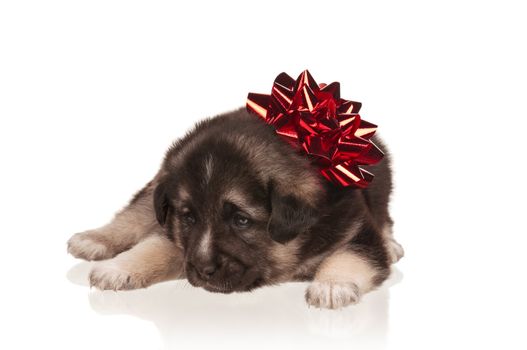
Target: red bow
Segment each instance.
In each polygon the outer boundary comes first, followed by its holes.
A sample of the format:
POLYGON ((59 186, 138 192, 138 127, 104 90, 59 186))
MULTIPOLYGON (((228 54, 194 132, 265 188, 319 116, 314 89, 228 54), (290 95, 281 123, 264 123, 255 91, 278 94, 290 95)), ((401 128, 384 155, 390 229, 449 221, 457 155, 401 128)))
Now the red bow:
POLYGON ((377 126, 361 119, 359 113, 361 103, 347 100, 340 98, 340 84, 336 82, 318 85, 306 69, 296 81, 284 72, 278 75, 274 82, 271 95, 249 93, 247 103, 247 109, 255 113, 275 128, 277 133, 295 146, 300 145, 305 152, 316 159, 323 176, 337 185, 364 188, 372 181, 374 175, 359 167, 359 165, 371 165, 380 161, 384 154, 370 139, 376 131, 377 126))

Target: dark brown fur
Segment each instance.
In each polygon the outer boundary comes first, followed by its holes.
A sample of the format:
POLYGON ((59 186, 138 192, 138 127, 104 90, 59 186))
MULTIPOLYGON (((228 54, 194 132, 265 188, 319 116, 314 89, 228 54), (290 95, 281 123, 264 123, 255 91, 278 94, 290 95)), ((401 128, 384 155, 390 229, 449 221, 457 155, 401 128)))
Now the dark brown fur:
POLYGON ((173 228, 168 232, 181 242, 187 253, 187 275, 191 283, 215 291, 229 292, 239 290, 246 290, 265 284, 280 282, 287 275, 294 279, 304 279, 314 276, 316 264, 298 278, 293 271, 299 268, 303 261, 324 254, 328 254, 344 245, 365 258, 379 271, 376 284, 388 277, 390 264, 381 231, 384 226, 392 224, 387 210, 391 187, 391 180, 388 156, 378 165, 371 169, 376 177, 368 189, 343 188, 335 186, 325 180, 315 181, 309 198, 305 198, 295 190, 296 185, 304 180, 306 169, 315 177, 319 177, 316 167, 309 162, 307 156, 301 154, 279 138, 271 127, 255 116, 242 109, 201 123, 183 139, 175 143, 167 153, 163 165, 165 176, 161 181, 162 190, 156 197, 156 211, 161 212, 162 222, 173 228), (253 220, 250 242, 243 238, 243 233, 237 232, 224 221, 222 195, 230 188, 237 188, 254 205, 265 209, 266 215, 260 220, 253 220), (289 173, 295 182, 282 184, 272 171, 267 171, 253 160, 243 144, 238 144, 232 135, 245 135, 267 148, 266 158, 287 159, 287 168, 279 167, 275 172, 289 173), (285 266, 275 263, 270 257, 273 242, 285 243, 295 239, 301 242, 297 250, 290 251, 297 256, 294 266, 285 266), (208 261, 195 262, 192 254, 196 249, 206 225, 211 227, 214 240, 215 255, 208 261), (186 203, 198 218, 196 223, 190 228, 181 223, 179 209, 165 204, 177 201, 178 193, 183 190, 189 192, 191 203, 186 203), (210 264, 218 270, 218 278, 202 280, 196 272, 196 264, 210 264), (213 157, 214 174, 208 183, 204 182, 203 160, 207 157, 213 157), (347 228, 359 221, 363 223, 359 231, 353 236, 348 236, 347 228), (235 278, 229 277, 229 273, 221 269, 235 269, 235 278), (251 283, 244 280, 241 270, 250 275, 251 283), (265 179, 258 175, 263 172, 270 176, 265 179))

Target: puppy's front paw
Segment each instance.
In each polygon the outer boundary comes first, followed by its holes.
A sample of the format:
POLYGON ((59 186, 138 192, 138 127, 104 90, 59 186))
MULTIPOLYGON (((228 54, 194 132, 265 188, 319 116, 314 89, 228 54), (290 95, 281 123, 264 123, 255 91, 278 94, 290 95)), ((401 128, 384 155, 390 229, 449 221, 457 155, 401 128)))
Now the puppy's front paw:
POLYGON ((90 273, 89 278, 90 286, 93 286, 101 290, 127 290, 145 288, 149 284, 132 271, 128 271, 115 262, 113 261, 105 261, 103 262, 97 262, 90 273))
POLYGON ((348 305, 357 303, 360 299, 360 291, 358 287, 355 283, 351 282, 321 281, 314 281, 307 289, 305 294, 306 302, 310 305, 318 308, 339 309, 348 305))
POLYGON ((90 261, 95 260, 102 260, 112 258, 114 255, 111 249, 103 242, 94 235, 94 231, 85 231, 87 232, 78 233, 72 236, 67 243, 68 248, 68 252, 75 257, 78 258, 90 261))

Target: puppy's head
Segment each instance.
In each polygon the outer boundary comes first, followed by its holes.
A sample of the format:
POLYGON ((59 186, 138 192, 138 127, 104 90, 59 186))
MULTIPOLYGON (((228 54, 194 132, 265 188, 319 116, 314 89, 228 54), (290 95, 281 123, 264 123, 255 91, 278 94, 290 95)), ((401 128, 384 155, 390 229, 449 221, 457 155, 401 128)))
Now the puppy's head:
POLYGON ((186 277, 192 285, 202 287, 210 291, 225 293, 250 290, 265 284, 277 282, 291 270, 297 262, 297 252, 302 235, 317 221, 316 208, 316 197, 319 190, 317 177, 306 171, 305 164, 296 164, 287 145, 274 150, 272 144, 257 142, 248 150, 248 144, 240 139, 210 137, 193 143, 190 149, 179 152, 165 162, 166 170, 155 191, 154 200, 157 219, 161 225, 168 227, 176 242, 184 250, 186 277))

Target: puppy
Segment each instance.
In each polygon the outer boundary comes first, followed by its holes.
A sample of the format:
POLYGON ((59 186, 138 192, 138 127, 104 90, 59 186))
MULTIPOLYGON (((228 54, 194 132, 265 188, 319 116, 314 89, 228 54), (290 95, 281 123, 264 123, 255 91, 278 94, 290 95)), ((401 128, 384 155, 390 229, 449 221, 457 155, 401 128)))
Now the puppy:
POLYGON ((90 284, 100 289, 122 290, 143 288, 158 282, 178 278, 187 278, 192 285, 213 292, 226 293, 248 291, 258 287, 290 281, 312 281, 305 293, 307 303, 315 307, 336 309, 358 302, 362 295, 379 285, 390 275, 390 266, 402 257, 403 249, 392 237, 392 221, 387 210, 392 186, 388 155, 377 165, 368 168, 377 176, 367 189, 337 187, 323 178, 308 157, 284 142, 268 124, 243 109, 200 122, 193 130, 170 147, 157 174, 109 224, 97 229, 76 234, 68 241, 68 251, 77 258, 100 261, 95 264, 89 276, 90 284))

